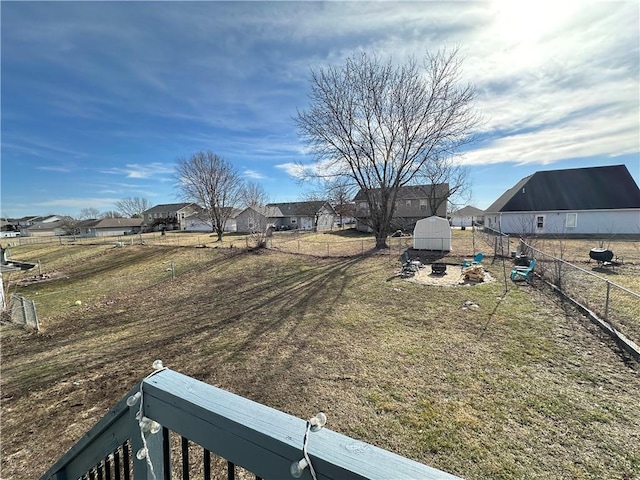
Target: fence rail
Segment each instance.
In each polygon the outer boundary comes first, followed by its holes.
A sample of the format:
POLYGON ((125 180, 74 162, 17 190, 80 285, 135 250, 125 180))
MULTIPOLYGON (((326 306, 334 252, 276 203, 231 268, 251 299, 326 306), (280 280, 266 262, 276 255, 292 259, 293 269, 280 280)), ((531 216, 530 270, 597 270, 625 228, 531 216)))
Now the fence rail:
POLYGON ((224 458, 222 469, 215 477, 234 478, 235 467, 242 467, 257 478, 292 478, 292 465, 297 464, 302 470, 300 478, 311 479, 310 468, 302 458, 310 460, 318 479, 396 479, 453 480, 457 477, 382 449, 323 428, 317 431, 311 430, 308 422, 164 368, 147 378, 109 412, 41 478, 45 480, 80 478, 132 478, 141 479, 188 478, 194 470, 204 473, 204 478, 212 478, 210 461, 211 454, 224 458), (171 432, 180 437, 178 451, 172 452, 171 432), (190 446, 200 446, 197 465, 193 461, 190 446), (303 453, 304 439, 308 440, 308 456, 303 453))
POLYGON ((526 253, 536 258, 536 273, 566 295, 598 316, 606 325, 611 333, 615 335, 622 334, 621 340, 631 342, 631 347, 637 351, 637 346, 640 342, 640 295, 595 273, 544 252, 522 241, 520 248, 526 249, 526 253))

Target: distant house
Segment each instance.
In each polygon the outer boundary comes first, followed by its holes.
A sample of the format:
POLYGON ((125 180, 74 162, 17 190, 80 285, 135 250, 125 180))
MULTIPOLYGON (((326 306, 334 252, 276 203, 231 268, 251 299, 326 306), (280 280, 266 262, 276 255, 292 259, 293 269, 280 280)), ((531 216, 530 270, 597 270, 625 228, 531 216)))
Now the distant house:
MULTIPOLYGON (((401 187, 398 191, 393 219, 391 225, 392 229, 401 229, 407 231, 412 231, 417 221, 434 215, 446 218, 447 199, 449 195, 449 187, 447 183, 432 185, 416 185, 401 187), (433 205, 437 206, 434 210, 433 205)), ((360 190, 354 198, 355 206, 356 229, 365 232, 371 232, 369 209, 364 190, 360 190)), ((374 193, 380 190, 374 189, 374 193)))
POLYGON ((589 235, 640 234, 640 190, 625 165, 610 166, 541 171, 524 178, 498 198, 485 212, 485 226, 509 234, 589 235))
POLYGON ((33 223, 35 224, 22 230, 23 235, 35 237, 67 235, 66 222, 62 219, 60 220, 33 223))
MULTIPOLYGON (((194 232, 207 232, 211 233, 213 229, 211 222, 205 210, 198 212, 191 215, 186 218, 186 230, 194 232)), ((236 232, 236 216, 242 210, 229 207, 231 210, 230 215, 223 228, 224 232, 236 232)))
POLYGON ((163 204, 157 205, 143 212, 142 217, 147 230, 151 230, 158 231, 163 229, 170 230, 186 230, 186 218, 200 211, 201 207, 194 203, 176 203, 174 204, 163 204))
POLYGON ((106 219, 98 219, 86 220, 80 223, 79 227, 80 231, 80 235, 90 237, 97 237, 120 236, 140 233, 142 229, 143 218, 108 218, 106 219))
POLYGON ((236 216, 237 232, 251 232, 264 229, 269 225, 273 226, 275 230, 290 230, 323 231, 332 230, 337 215, 333 207, 326 201, 308 201, 306 202, 272 203, 262 207, 248 207, 236 216))
POLYGON ((450 214, 450 218, 451 226, 458 227, 469 227, 474 224, 483 223, 484 211, 472 206, 466 206, 450 214))

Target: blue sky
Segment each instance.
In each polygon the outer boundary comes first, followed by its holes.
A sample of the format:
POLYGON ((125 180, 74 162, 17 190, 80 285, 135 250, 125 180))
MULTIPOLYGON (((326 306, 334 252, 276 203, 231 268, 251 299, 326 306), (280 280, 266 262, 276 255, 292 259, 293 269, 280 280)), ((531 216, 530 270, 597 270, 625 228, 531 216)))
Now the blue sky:
POLYGON ((477 107, 485 118, 477 133, 478 141, 468 147, 459 160, 471 167, 472 204, 484 209, 521 178, 538 170, 602 165, 625 164, 640 185, 640 7, 638 1, 501 1, 488 2, 133 2, 1 2, 1 215, 12 217, 53 213, 77 215, 83 207, 112 210, 117 199, 134 196, 146 197, 151 204, 180 202, 173 175, 176 160, 208 148, 233 163, 245 178, 261 183, 273 202, 299 201, 310 186, 300 185, 293 176, 295 161, 311 162, 292 122, 297 110, 306 108, 310 68, 338 64, 351 54, 365 48, 398 61, 445 47, 459 47, 464 59, 464 77, 478 88, 477 107))

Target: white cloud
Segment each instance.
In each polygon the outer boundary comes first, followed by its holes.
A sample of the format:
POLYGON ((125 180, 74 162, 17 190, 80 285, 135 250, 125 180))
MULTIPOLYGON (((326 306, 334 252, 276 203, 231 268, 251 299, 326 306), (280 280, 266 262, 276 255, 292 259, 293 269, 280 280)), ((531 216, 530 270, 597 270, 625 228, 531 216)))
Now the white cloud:
POLYGON ((101 170, 101 173, 119 175, 123 175, 128 178, 141 179, 147 179, 160 177, 160 181, 173 181, 173 178, 169 178, 175 173, 175 166, 172 164, 168 164, 157 162, 146 164, 128 164, 123 167, 117 167, 101 170))
POLYGON ((254 170, 248 169, 246 169, 243 173, 246 177, 254 179, 264 179, 267 177, 261 173, 254 170))
POLYGON ((96 208, 100 210, 112 210, 114 203, 121 199, 115 198, 101 198, 97 197, 77 198, 72 197, 70 198, 60 198, 38 202, 34 202, 33 205, 40 207, 53 207, 79 210, 83 208, 96 208))

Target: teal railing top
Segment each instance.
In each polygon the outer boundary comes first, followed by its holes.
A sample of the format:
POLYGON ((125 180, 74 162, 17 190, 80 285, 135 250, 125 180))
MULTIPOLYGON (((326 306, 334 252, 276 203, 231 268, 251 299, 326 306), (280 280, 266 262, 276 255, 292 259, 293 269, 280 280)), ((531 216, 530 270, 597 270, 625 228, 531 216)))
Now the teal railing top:
MULTIPOLYGON (((292 463, 303 459, 302 448, 307 422, 291 415, 255 402, 171 370, 166 369, 142 381, 144 415, 180 435, 264 479, 283 479, 292 478, 290 471, 292 463)), ((396 479, 453 480, 457 477, 385 450, 332 431, 326 428, 309 433, 308 453, 318 479, 396 479)), ((46 479, 77 479, 129 438, 134 455, 141 443, 138 422, 135 418, 139 405, 127 406, 125 397, 110 411, 41 478, 46 479)), ((149 455, 157 478, 164 478, 162 455, 151 450, 160 448, 158 440, 148 442, 149 455)), ((147 471, 147 462, 134 459, 134 478, 152 478, 147 471)), ((300 478, 312 479, 308 467, 300 478)))

